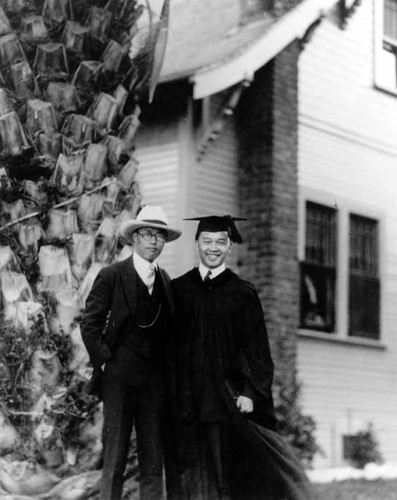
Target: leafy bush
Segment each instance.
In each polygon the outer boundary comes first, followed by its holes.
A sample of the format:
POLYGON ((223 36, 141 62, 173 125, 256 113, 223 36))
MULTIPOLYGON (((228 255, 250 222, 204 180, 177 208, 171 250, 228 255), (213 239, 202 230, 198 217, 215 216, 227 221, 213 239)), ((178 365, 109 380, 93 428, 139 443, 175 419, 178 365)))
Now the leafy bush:
POLYGON ((375 437, 374 429, 372 424, 368 422, 367 429, 363 430, 345 437, 349 439, 349 450, 348 457, 356 468, 364 468, 365 465, 369 463, 382 463, 382 458, 379 449, 378 443, 375 437))
POLYGON ((314 419, 310 416, 303 414, 299 402, 300 386, 297 381, 288 386, 283 383, 277 383, 277 380, 274 385, 276 418, 278 422, 278 432, 283 435, 293 448, 305 467, 310 467, 314 456, 320 449, 315 438, 315 433, 316 425, 314 419))

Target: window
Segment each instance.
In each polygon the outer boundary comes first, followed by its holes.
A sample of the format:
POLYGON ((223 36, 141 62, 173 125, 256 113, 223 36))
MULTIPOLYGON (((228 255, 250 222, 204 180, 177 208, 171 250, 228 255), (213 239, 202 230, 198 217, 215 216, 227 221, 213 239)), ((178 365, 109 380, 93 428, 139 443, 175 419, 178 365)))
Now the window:
POLYGON ((378 222, 375 220, 352 214, 350 216, 350 241, 349 247, 350 251, 349 268, 349 335, 375 339, 379 339, 380 284, 379 279, 378 263, 379 259, 378 254, 378 222))
POLYGON ((335 287, 336 265, 336 210, 311 202, 306 202, 306 224, 305 253, 304 260, 301 264, 301 288, 300 321, 302 328, 330 332, 334 331, 335 321, 335 287))
POLYGON ((376 64, 375 71, 376 84, 381 87, 387 89, 397 92, 397 0, 374 0, 375 15, 375 27, 376 55, 375 60, 376 64))
POLYGON ((352 209, 351 203, 347 200, 338 200, 338 207, 331 206, 331 197, 323 193, 311 193, 309 199, 302 199, 301 212, 302 231, 299 250, 300 260, 300 327, 303 334, 313 335, 324 334, 333 338, 378 341, 381 337, 381 299, 379 220, 366 214, 362 207, 352 209))
POLYGON ((383 15, 384 21, 383 28, 384 44, 390 43, 389 44, 395 47, 397 44, 397 0, 384 0, 384 11, 383 15))

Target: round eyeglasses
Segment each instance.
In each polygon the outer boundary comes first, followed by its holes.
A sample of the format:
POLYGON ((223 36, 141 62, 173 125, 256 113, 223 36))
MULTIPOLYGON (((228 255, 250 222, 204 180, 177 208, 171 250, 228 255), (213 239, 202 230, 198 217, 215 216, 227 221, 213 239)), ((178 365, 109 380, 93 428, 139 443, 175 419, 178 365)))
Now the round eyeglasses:
POLYGON ((166 234, 162 232, 160 232, 154 233, 150 231, 138 231, 138 233, 142 238, 142 239, 146 241, 151 241, 154 237, 156 241, 161 242, 165 242, 167 238, 166 234))

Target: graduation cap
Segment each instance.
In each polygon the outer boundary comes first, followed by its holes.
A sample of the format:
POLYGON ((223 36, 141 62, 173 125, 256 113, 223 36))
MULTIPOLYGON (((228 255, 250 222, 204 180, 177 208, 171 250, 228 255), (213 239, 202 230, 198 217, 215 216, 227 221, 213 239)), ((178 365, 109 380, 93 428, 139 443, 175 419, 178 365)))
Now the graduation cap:
POLYGON ((239 233, 235 224, 235 221, 247 220, 246 218, 234 217, 229 215, 219 216, 213 216, 195 217, 182 219, 184 220, 195 221, 199 221, 195 237, 196 241, 198 238, 200 233, 204 231, 213 232, 217 232, 224 231, 228 232, 230 238, 232 242, 237 243, 242 243, 242 239, 240 233, 239 233))

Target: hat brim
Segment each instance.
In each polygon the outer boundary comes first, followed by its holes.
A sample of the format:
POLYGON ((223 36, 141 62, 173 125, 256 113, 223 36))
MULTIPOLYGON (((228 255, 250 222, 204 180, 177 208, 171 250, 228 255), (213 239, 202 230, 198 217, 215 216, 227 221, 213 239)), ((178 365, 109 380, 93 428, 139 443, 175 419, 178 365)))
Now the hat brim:
POLYGON ((182 233, 179 229, 173 228, 167 225, 148 222, 135 220, 126 221, 120 225, 120 233, 123 237, 129 241, 132 241, 132 234, 139 229, 144 228, 151 228, 158 229, 165 232, 167 234, 167 238, 166 243, 172 242, 180 237, 182 233))

